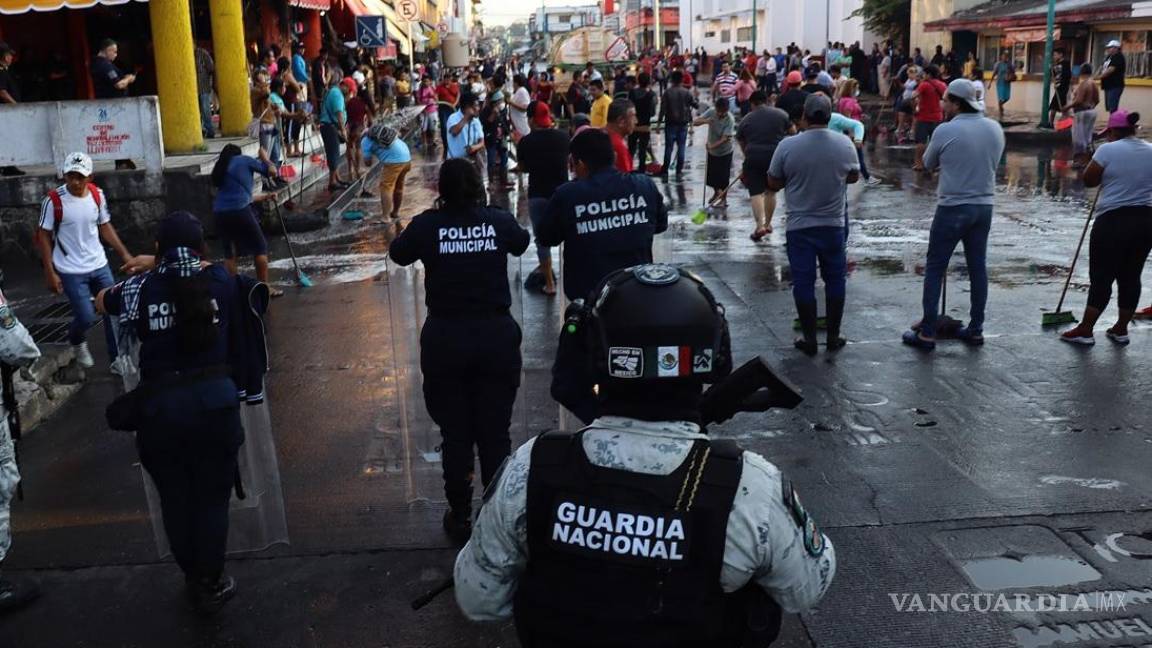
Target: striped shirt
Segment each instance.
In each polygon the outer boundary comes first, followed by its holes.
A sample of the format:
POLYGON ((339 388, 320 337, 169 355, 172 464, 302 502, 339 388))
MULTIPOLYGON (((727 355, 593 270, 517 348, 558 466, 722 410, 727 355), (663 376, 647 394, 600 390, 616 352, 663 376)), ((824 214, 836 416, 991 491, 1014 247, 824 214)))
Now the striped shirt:
POLYGON ((714 83, 717 92, 720 97, 730 97, 735 95, 735 88, 738 78, 736 74, 729 72, 727 73, 721 73, 716 76, 714 83))

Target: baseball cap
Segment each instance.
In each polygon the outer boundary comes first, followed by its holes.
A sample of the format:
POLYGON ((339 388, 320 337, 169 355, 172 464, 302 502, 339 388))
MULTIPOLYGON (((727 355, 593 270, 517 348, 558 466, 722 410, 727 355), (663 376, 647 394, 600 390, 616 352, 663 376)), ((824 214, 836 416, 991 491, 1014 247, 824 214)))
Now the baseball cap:
POLYGON ((956 79, 951 81, 947 88, 947 94, 964 101, 975 110, 983 112, 986 106, 983 100, 982 88, 978 90, 977 83, 966 79, 956 79))
POLYGON ((361 71, 357 70, 350 77, 358 84, 363 84, 366 79, 365 75, 361 71))
POLYGON ((1119 48, 1121 47, 1121 43, 1117 40, 1113 40, 1109 41, 1106 47, 1109 48, 1119 48))
POLYGON ((356 90, 358 86, 355 80, 351 77, 345 77, 340 83, 351 90, 356 90))
POLYGON ((63 174, 74 173, 78 173, 86 177, 91 176, 92 172, 92 160, 88 155, 82 152, 74 152, 66 156, 63 168, 63 174))
POLYGON ((1108 129, 1117 128, 1130 128, 1133 126, 1129 120, 1129 112, 1125 110, 1118 110, 1110 114, 1107 124, 1108 129))
POLYGON ((554 124, 549 107, 545 102, 537 102, 534 108, 532 117, 534 122, 539 126, 543 128, 551 128, 554 124))
POLYGON ((807 97, 804 104, 804 116, 810 119, 814 119, 818 122, 826 122, 830 119, 832 111, 831 101, 828 97, 821 93, 816 93, 807 97))
POLYGON ((786 78, 786 83, 790 85, 799 85, 803 83, 803 78, 801 74, 797 69, 793 71, 789 72, 786 78))

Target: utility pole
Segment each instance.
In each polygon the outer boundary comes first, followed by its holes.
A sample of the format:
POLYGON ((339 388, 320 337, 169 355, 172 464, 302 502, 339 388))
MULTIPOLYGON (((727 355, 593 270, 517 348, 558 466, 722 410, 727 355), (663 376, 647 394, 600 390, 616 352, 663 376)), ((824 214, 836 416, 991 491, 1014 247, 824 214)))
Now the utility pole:
POLYGON ((660 51, 662 47, 662 35, 660 13, 660 0, 653 0, 654 27, 653 40, 653 45, 656 50, 660 51))
POLYGON ((1052 65, 1055 12, 1055 0, 1048 0, 1046 35, 1042 100, 1040 123, 1040 128, 1049 128, 1053 126, 1049 119, 1049 108, 1051 97, 1052 65))

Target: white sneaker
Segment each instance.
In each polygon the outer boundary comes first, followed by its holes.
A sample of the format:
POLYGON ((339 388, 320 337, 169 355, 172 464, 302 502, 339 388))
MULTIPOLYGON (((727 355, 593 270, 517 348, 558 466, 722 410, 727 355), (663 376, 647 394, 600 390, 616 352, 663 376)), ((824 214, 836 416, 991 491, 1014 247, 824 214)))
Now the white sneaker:
POLYGON ((81 344, 73 346, 74 353, 77 363, 84 368, 90 368, 94 366, 94 359, 89 350, 86 342, 82 342, 81 344))
POLYGON ((865 184, 869 186, 875 186, 881 184, 882 181, 878 178, 874 176, 870 176, 869 178, 865 180, 865 184))

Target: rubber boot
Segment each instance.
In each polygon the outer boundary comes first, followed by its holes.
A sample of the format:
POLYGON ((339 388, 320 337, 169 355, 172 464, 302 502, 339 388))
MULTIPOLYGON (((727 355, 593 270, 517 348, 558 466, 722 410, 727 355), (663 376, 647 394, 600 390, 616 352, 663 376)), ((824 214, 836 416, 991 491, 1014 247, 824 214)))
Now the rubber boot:
POLYGON ((0 614, 8 613, 23 607, 39 597, 40 591, 38 584, 34 581, 26 579, 0 578, 0 614))
POLYGON ((796 307, 803 337, 795 339, 794 346, 809 356, 814 356, 817 352, 818 347, 817 336, 817 302, 807 303, 796 301, 796 307))
POLYGON ((827 300, 827 314, 826 319, 827 341, 827 347, 828 351, 834 351, 844 347, 847 341, 839 335, 845 307, 845 298, 827 300))

